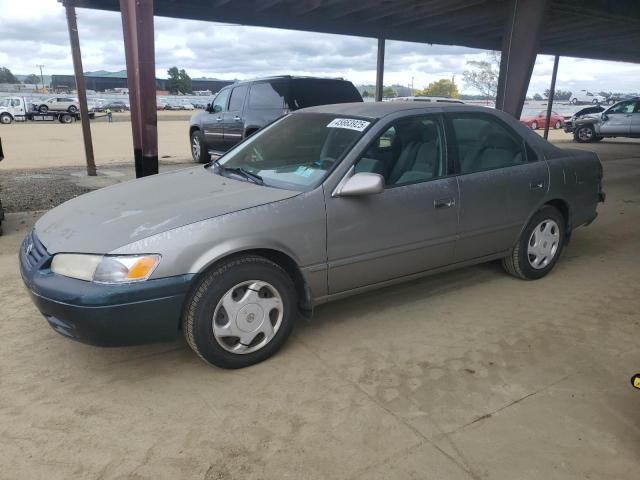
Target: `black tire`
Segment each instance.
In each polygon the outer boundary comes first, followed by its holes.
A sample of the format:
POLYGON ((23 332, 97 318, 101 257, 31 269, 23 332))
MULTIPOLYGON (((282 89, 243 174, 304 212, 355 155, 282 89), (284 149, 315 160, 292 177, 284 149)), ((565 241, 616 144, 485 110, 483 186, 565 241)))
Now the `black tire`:
POLYGON ((48 112, 48 106, 43 104, 38 107, 38 112, 42 114, 44 114, 48 112))
POLYGON ((182 321, 183 331, 188 344, 201 359, 220 368, 233 369, 246 367, 265 360, 277 352, 286 341, 292 330, 297 314, 297 295, 295 286, 291 278, 280 266, 269 260, 258 256, 243 256, 227 260, 216 266, 201 277, 186 301, 182 321), (216 307, 224 295, 236 285, 253 280, 267 282, 276 288, 282 300, 283 314, 279 328, 271 340, 261 348, 251 353, 241 354, 229 352, 219 344, 213 333, 213 318, 216 307))
POLYGON ((12 116, 8 113, 4 113, 0 115, 0 123, 3 124, 11 124, 13 120, 12 116))
POLYGON ((212 159, 208 151, 204 138, 204 136, 200 130, 194 130, 190 137, 190 145, 193 161, 200 163, 207 163, 212 159), (196 141, 198 146, 196 148, 196 141))
POLYGON ((78 112, 78 108, 74 105, 72 105, 68 108, 68 112, 71 113, 76 113, 78 112))
POLYGON ((574 140, 580 143, 588 143, 593 142, 596 137, 595 128, 591 125, 582 125, 574 129, 574 140))
POLYGON ((557 121, 554 126, 555 129, 559 129, 562 128, 562 123, 559 121, 557 121))
POLYGON ((537 130, 538 128, 538 123, 535 121, 534 120, 531 124, 531 129, 533 130, 537 130))
POLYGON ((510 254, 502 260, 502 264, 505 270, 510 274, 518 278, 529 280, 533 280, 541 278, 548 274, 553 268, 560 257, 564 245, 566 232, 565 233, 566 223, 564 217, 554 206, 546 205, 534 214, 525 228, 522 232, 514 248, 510 254), (558 239, 556 249, 554 254, 550 261, 542 268, 534 268, 529 260, 528 247, 533 231, 544 222, 552 219, 556 224, 558 228, 558 239))
POLYGON ((576 104, 577 106, 578 102, 577 98, 573 98, 570 103, 574 104, 575 106, 576 104))
POLYGON ((72 123, 73 119, 73 118, 71 115, 67 114, 63 114, 62 116, 61 114, 60 121, 61 123, 65 123, 67 124, 72 123))

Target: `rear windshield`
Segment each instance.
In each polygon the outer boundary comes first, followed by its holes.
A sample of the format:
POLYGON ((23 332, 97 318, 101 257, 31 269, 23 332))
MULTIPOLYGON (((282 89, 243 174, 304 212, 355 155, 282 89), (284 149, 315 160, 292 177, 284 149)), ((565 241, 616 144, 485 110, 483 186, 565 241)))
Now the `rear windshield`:
POLYGON ((318 79, 293 79, 291 82, 291 90, 290 109, 299 109, 313 106, 339 103, 358 102, 363 102, 362 97, 352 83, 344 80, 318 79))

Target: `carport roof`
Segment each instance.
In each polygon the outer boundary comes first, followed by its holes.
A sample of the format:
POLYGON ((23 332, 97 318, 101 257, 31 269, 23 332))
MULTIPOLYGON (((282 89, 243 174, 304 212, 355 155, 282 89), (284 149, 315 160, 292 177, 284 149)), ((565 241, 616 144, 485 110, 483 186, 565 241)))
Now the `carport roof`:
MULTIPOLYGON (((154 0, 154 13, 158 16, 220 22, 369 37, 382 37, 393 40, 438 44, 450 44, 484 49, 501 50, 503 33, 510 4, 507 0, 240 0, 154 0)), ((635 62, 640 62, 640 0, 549 0, 550 5, 542 32, 539 52, 544 54, 635 62)), ((65 3, 79 7, 119 11, 119 0, 66 0, 65 3)))

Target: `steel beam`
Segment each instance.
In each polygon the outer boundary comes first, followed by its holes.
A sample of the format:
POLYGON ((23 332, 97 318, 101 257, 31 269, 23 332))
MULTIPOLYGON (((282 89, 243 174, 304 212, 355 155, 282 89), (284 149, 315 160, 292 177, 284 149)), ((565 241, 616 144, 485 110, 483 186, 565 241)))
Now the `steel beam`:
POLYGON ((500 69, 496 102, 496 108, 511 114, 517 118, 520 117, 538 51, 542 27, 548 0, 512 0, 509 8, 503 37, 500 69))
POLYGON ((156 88, 153 9, 153 0, 120 0, 120 4, 123 28, 127 74, 127 82, 129 93, 136 177, 142 177, 158 173, 157 107, 156 102, 156 88))
POLYGON ((384 60, 385 50, 385 39, 381 37, 378 38, 377 55, 376 78, 375 101, 382 101, 383 93, 384 60))
POLYGON ((548 139, 548 134, 550 121, 555 93, 555 88, 559 61, 559 57, 557 54, 554 59, 554 64, 553 68, 550 88, 545 122, 544 137, 546 139, 548 139))
POLYGON ((88 176, 95 176, 97 175, 95 162, 87 101, 86 88, 83 70, 76 15, 74 5, 65 4, 66 15, 74 68, 74 72, 80 110, 80 118, 82 127, 83 139, 86 161, 86 167, 88 176))

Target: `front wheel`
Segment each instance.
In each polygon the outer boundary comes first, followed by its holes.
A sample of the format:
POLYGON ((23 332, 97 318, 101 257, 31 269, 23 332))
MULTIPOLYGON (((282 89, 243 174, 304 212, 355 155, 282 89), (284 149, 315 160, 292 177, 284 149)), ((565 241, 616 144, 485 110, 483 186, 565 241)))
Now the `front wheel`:
POLYGON ((574 138, 577 142, 582 143, 588 143, 593 141, 596 136, 595 131, 592 125, 584 125, 576 128, 574 134, 574 138))
POLYGON ((11 115, 7 113, 4 113, 0 115, 0 123, 3 124, 11 124, 13 119, 11 115))
POLYGON ((577 98, 573 98, 571 101, 572 104, 577 105, 578 101, 578 99, 577 98))
POLYGON ((191 151, 193 160, 199 163, 206 163, 210 161, 210 155, 207 148, 204 138, 200 130, 195 130, 191 135, 190 139, 191 147, 191 151))
POLYGON ((511 254, 503 259, 503 266, 507 272, 516 277, 531 280, 541 278, 549 273, 559 259, 565 240, 565 220, 561 213, 555 208, 549 205, 545 205, 532 217, 520 236, 511 254))
POLYGON ((257 256, 243 256, 224 262, 201 278, 186 303, 183 315, 183 331, 188 344, 203 360, 218 367, 232 369, 245 367, 265 360, 278 351, 291 333, 297 312, 297 298, 296 289, 289 275, 278 265, 265 258, 257 256))

